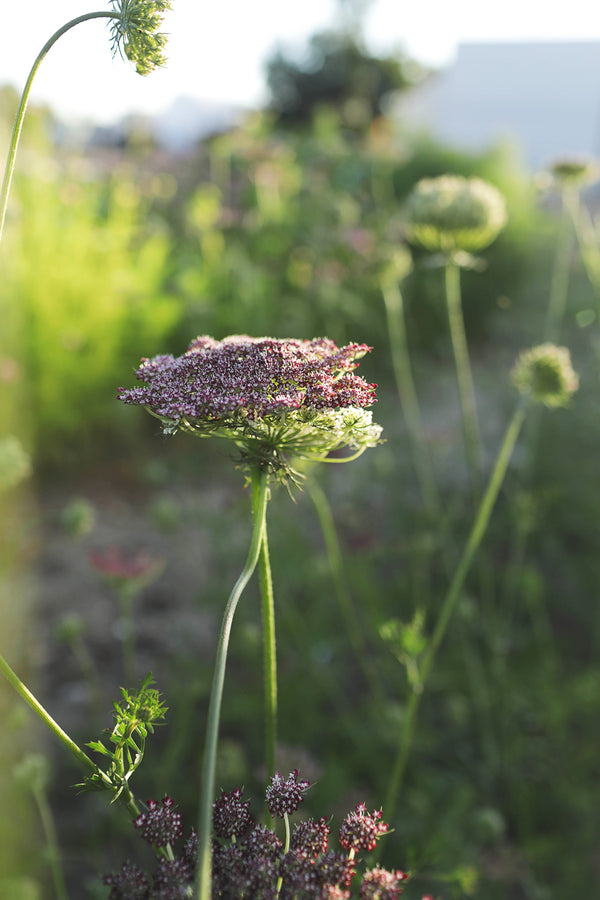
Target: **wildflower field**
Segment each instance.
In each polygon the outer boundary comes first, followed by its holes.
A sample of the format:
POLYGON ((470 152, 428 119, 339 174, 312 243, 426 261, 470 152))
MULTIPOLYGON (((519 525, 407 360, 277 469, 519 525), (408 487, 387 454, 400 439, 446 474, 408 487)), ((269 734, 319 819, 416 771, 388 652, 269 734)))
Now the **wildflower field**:
MULTIPOLYGON (((600 542, 599 391, 600 240, 596 171, 586 160, 549 161, 548 172, 531 175, 505 146, 474 157, 413 136, 381 117, 362 135, 346 131, 334 110, 321 110, 303 130, 281 130, 263 113, 177 157, 135 139, 121 150, 56 148, 49 139, 49 114, 33 109, 26 121, 0 251, 0 533, 0 714, 0 900, 197 897, 551 900, 593 897, 600 873, 598 754, 600 734, 600 542)), ((16 100, 8 89, 0 95, 0 146, 8 145, 16 100)))

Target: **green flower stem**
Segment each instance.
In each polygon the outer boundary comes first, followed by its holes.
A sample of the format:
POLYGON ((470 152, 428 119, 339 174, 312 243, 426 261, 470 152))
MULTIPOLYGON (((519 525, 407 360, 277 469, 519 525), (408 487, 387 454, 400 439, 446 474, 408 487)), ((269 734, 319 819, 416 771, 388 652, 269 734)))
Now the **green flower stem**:
POLYGON ((573 226, 572 217, 572 211, 576 203, 576 191, 567 188, 562 191, 563 208, 555 250, 548 305, 546 316, 543 339, 547 342, 557 343, 559 339, 567 301, 571 263, 576 237, 573 226), (571 196, 574 192, 575 197, 571 196))
POLYGON ((476 408, 475 394, 472 377, 462 311, 459 266, 449 258, 445 266, 445 284, 449 323, 457 378, 467 460, 472 486, 477 497, 483 466, 483 453, 476 408))
POLYGON ((197 900, 211 900, 212 867, 211 850, 212 815, 219 723, 228 648, 234 614, 241 595, 252 575, 259 559, 265 527, 268 492, 268 473, 261 470, 258 476, 258 498, 254 506, 254 522, 250 547, 245 565, 230 595, 226 605, 218 641, 216 660, 209 706, 206 741, 203 760, 198 834, 199 838, 198 863, 196 893, 197 900))
MULTIPOLYGON (((277 729, 277 679, 275 614, 273 589, 268 544, 266 517, 265 519, 258 562, 262 609, 265 701, 265 762, 267 780, 275 773, 275 764, 277 729)), ((261 494, 261 474, 255 470, 252 475, 252 483, 254 515, 258 517, 261 494)), ((272 825, 271 816, 268 825, 272 825)))
POLYGON ((91 759, 63 730, 44 708, 11 668, 2 655, 0 655, 0 671, 18 694, 33 710, 38 716, 62 742, 83 766, 93 773, 97 773, 98 768, 91 759))
MULTIPOLYGON (((110 781, 93 761, 69 736, 50 715, 14 672, 1 654, 0 657, 0 671, 18 694, 31 708, 46 726, 56 735, 83 767, 92 773, 103 777, 107 788, 114 787, 110 781)), ((138 817, 139 813, 134 797, 128 785, 120 791, 119 800, 132 818, 138 817)))
POLYGON ((32 85, 35 76, 43 60, 49 51, 59 38, 72 28, 81 23, 92 19, 101 18, 115 19, 120 17, 118 13, 107 11, 96 11, 79 16, 67 23, 54 33, 46 43, 38 55, 31 69, 24 88, 19 105, 11 137, 2 187, 0 194, 0 242, 2 237, 9 195, 15 164, 16 155, 32 85))
POLYGON ((52 876, 56 900, 69 900, 65 884, 54 820, 52 814, 46 793, 44 789, 34 788, 32 792, 39 813, 46 842, 46 853, 52 876))
POLYGON ((388 335, 396 384, 406 422, 414 467, 426 512, 431 520, 437 520, 440 508, 439 499, 431 462, 423 437, 422 415, 415 387, 410 360, 406 330, 403 298, 398 283, 387 280, 382 282, 381 287, 386 312, 388 335))
POLYGON ((412 691, 406 709, 397 755, 390 780, 384 810, 387 821, 392 819, 414 734, 416 720, 421 698, 438 650, 458 601, 467 575, 476 552, 479 547, 486 530, 527 410, 528 398, 523 395, 505 433, 497 459, 466 544, 445 597, 430 641, 423 657, 419 672, 420 678, 419 684, 412 691))

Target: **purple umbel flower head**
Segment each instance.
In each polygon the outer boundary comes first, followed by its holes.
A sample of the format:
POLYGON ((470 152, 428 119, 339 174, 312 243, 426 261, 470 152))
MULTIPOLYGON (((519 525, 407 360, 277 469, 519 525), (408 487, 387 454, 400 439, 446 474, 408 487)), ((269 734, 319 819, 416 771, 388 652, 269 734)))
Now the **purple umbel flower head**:
POLYGON ((342 847, 346 850, 355 852, 359 850, 372 851, 376 846, 378 838, 387 832, 389 826, 381 820, 381 811, 368 812, 364 802, 356 806, 355 810, 347 815, 340 829, 339 839, 342 847))
POLYGON ((222 790, 220 799, 213 803, 213 826, 215 835, 221 838, 227 839, 233 836, 239 837, 248 830, 253 821, 252 817, 249 811, 250 802, 242 799, 242 790, 238 788, 228 793, 222 790))
POLYGON ((162 421, 164 432, 171 434, 180 429, 202 437, 214 436, 233 440, 241 450, 244 461, 283 475, 289 474, 286 458, 323 459, 334 450, 348 447, 356 452, 378 444, 381 431, 366 408, 375 403, 375 386, 353 373, 360 359, 371 349, 364 344, 352 343, 340 348, 330 339, 298 340, 231 336, 219 342, 210 337, 197 337, 182 356, 163 355, 143 360, 135 375, 145 386, 119 390, 119 398, 125 403, 144 406, 162 421))
POLYGON ((299 771, 295 769, 285 780, 278 772, 273 776, 266 792, 266 801, 270 814, 282 818, 286 813, 291 814, 296 811, 304 799, 302 795, 311 786, 309 781, 298 780, 299 771))
POLYGON ((181 814, 174 810, 174 803, 170 797, 164 796, 161 807, 156 801, 150 799, 147 803, 148 810, 137 817, 134 821, 135 828, 140 830, 142 838, 148 843, 157 847, 164 847, 173 843, 182 836, 183 831, 181 814))

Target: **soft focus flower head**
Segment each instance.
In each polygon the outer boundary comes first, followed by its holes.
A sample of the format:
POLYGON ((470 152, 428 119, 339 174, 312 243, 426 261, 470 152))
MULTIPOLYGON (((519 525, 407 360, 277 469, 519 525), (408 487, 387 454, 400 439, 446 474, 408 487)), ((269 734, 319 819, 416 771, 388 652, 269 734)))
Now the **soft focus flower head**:
POLYGON ((355 810, 347 815, 340 829, 339 841, 342 847, 349 851, 357 851, 361 849, 367 851, 372 851, 376 846, 378 838, 388 831, 388 825, 381 820, 382 812, 375 810, 370 814, 363 802, 356 806, 355 810))
POLYGON ((567 405, 572 395, 578 389, 579 379, 572 367, 569 349, 546 343, 521 353, 511 373, 512 381, 521 393, 529 396, 533 401, 542 403, 549 407, 559 407, 567 405))
POLYGON ((310 786, 310 782, 298 779, 299 773, 296 768, 285 780, 278 772, 272 777, 266 791, 266 800, 270 815, 282 818, 286 814, 291 814, 295 812, 303 801, 303 795, 310 786))
POLYGON ((119 18, 114 19, 111 26, 113 53, 117 52, 135 64, 136 70, 140 75, 147 75, 156 68, 164 65, 166 61, 163 52, 168 37, 159 31, 165 12, 171 9, 172 0, 110 0, 119 18))
POLYGON ((290 465, 290 459, 322 460, 333 451, 348 447, 357 454, 379 442, 381 431, 366 408, 375 402, 375 387, 353 373, 359 359, 371 349, 365 345, 353 343, 340 348, 331 340, 319 338, 310 341, 232 336, 220 341, 204 336, 195 339, 181 357, 165 355, 143 360, 135 375, 145 386, 131 389, 120 388, 119 397, 125 403, 144 406, 162 422, 164 432, 171 435, 179 429, 201 437, 213 436, 232 440, 241 451, 243 465, 268 471, 283 480, 295 474, 290 465))
POLYGON ((419 180, 406 203, 407 231, 409 240, 431 252, 453 253, 457 251, 472 252, 481 250, 490 245, 507 222, 506 204, 503 195, 492 185, 476 177, 467 178, 459 176, 446 175, 435 178, 419 180))
POLYGON ((573 187, 578 188, 594 182, 598 179, 600 173, 597 160, 588 157, 578 156, 567 156, 554 160, 550 167, 550 173, 557 184, 561 187, 573 187))

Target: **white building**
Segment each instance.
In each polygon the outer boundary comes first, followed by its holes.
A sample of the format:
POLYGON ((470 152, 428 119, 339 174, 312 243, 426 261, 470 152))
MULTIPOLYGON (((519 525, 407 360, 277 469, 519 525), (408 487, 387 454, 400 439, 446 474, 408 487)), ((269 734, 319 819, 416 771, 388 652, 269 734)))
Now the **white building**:
POLYGON ((425 128, 442 141, 462 149, 481 150, 498 141, 509 140, 518 147, 527 166, 536 171, 558 156, 569 154, 600 156, 600 42, 503 42, 499 43, 467 43, 459 45, 455 63, 400 100, 397 113, 405 125, 425 128))

